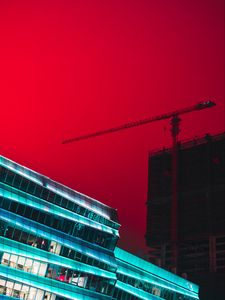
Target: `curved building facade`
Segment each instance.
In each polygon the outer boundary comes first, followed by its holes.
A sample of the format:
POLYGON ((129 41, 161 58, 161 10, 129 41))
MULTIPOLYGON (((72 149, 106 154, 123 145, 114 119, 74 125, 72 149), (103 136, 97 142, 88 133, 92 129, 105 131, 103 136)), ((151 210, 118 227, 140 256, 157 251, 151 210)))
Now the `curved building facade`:
POLYGON ((16 163, 0 155, 0 299, 52 300, 82 299, 86 300, 93 299, 118 299, 125 300, 148 299, 189 300, 198 299, 198 287, 182 278, 170 273, 123 250, 116 247, 119 236, 119 225, 116 210, 96 200, 75 191, 16 163))

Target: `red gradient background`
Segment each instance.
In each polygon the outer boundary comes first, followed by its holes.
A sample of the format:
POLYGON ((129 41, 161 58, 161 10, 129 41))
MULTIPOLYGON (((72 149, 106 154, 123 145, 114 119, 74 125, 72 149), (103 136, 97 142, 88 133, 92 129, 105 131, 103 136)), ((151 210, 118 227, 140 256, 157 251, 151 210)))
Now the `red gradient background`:
POLYGON ((217 107, 184 115, 182 119, 180 139, 185 139, 208 133, 217 133, 225 130, 224 125, 224 0, 194 0, 184 1, 116 0, 112 1, 98 0, 24 1, 0 0, 0 98, 1 108, 0 127, 1 135, 0 154, 35 170, 118 209, 121 225, 121 239, 120 246, 135 253, 146 251, 144 238, 146 217, 147 177, 148 152, 157 148, 171 145, 169 121, 162 121, 106 136, 62 146, 61 141, 74 136, 118 125, 127 122, 168 112, 194 104, 199 101, 210 99, 217 103, 217 107))

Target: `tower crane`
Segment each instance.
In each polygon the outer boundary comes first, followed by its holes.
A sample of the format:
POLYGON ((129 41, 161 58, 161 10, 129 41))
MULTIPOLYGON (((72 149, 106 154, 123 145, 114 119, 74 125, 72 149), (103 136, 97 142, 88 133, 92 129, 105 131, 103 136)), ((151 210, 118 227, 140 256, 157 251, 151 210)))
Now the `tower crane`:
POLYGON ((173 144, 172 147, 172 194, 171 217, 171 233, 172 255, 173 267, 177 270, 177 243, 178 239, 177 230, 177 220, 178 202, 177 179, 178 159, 177 161, 178 139, 178 135, 180 131, 179 125, 181 120, 179 116, 183 114, 189 113, 195 111, 201 110, 212 107, 216 105, 216 103, 212 101, 203 101, 205 102, 200 102, 192 106, 188 107, 175 111, 143 119, 136 121, 130 122, 114 127, 87 134, 64 140, 61 144, 66 144, 83 140, 96 137, 103 135, 108 134, 138 126, 144 125, 149 123, 166 119, 171 119, 170 123, 171 127, 171 132, 173 144))

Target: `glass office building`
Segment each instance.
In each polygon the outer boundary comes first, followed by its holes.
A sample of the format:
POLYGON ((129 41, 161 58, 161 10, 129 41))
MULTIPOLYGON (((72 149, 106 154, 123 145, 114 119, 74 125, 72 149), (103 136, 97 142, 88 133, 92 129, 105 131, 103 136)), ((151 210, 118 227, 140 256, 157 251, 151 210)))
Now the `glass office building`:
POLYGON ((162 269, 127 252, 116 247, 119 236, 119 225, 116 210, 96 200, 75 191, 16 163, 0 155, 0 299, 53 300, 81 299, 85 300, 94 299, 119 299, 123 300, 152 299, 185 300, 198 299, 198 286, 184 279, 162 269))

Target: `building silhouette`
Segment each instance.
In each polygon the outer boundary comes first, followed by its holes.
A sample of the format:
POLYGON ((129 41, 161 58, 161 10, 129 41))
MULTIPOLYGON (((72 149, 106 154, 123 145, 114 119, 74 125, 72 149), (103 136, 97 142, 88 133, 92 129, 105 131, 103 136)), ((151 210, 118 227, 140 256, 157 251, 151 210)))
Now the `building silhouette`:
POLYGON ((225 267, 225 173, 225 133, 212 136, 208 134, 201 138, 196 138, 190 141, 180 143, 177 151, 178 159, 177 176, 178 180, 177 187, 178 198, 177 219, 177 267, 174 269, 172 253, 171 226, 172 180, 172 149, 165 149, 150 153, 149 158, 149 177, 148 188, 146 244, 149 245, 150 261, 154 262, 161 266, 195 282, 200 285, 200 299, 224 299, 225 267))
POLYGON ((121 249, 116 246, 119 236, 119 225, 116 210, 92 198, 88 197, 18 164, 0 155, 0 299, 5 300, 15 299, 34 300, 107 300, 111 299, 128 300, 148 299, 153 300, 165 299, 170 300, 198 300, 198 286, 176 275, 121 249))

